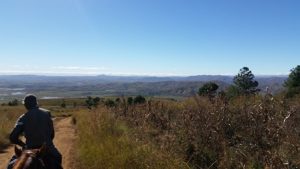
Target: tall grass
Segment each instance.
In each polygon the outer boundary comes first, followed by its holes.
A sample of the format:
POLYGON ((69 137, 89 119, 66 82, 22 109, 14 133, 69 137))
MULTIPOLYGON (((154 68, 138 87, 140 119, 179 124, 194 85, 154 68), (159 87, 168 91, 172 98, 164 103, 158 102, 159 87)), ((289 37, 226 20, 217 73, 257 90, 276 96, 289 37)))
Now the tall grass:
POLYGON ((14 125, 19 116, 23 113, 24 113, 25 109, 24 110, 23 106, 11 106, 13 107, 7 106, 0 106, 0 150, 9 144, 9 141, 8 136, 14 125))
POLYGON ((158 151, 151 143, 144 143, 137 140, 132 133, 134 130, 129 129, 126 124, 116 119, 113 114, 110 113, 108 109, 102 108, 93 111, 77 113, 76 117, 78 136, 79 136, 77 144, 78 148, 78 161, 77 168, 98 169, 142 169, 146 168, 157 169, 169 168, 180 169, 188 168, 187 165, 180 160, 170 157, 167 153, 158 151))
POLYGON ((293 169, 300 168, 300 99, 288 100, 283 98, 268 95, 264 96, 258 96, 240 97, 229 101, 222 98, 216 98, 210 101, 208 98, 196 96, 187 100, 178 102, 170 101, 150 101, 146 104, 129 106, 124 102, 117 107, 110 110, 119 119, 127 121, 129 125, 139 131, 135 136, 141 140, 148 141, 159 146, 159 150, 170 152, 185 159, 193 168, 219 168, 223 169, 232 168, 242 168, 257 169, 270 168, 281 169, 286 168, 293 169))

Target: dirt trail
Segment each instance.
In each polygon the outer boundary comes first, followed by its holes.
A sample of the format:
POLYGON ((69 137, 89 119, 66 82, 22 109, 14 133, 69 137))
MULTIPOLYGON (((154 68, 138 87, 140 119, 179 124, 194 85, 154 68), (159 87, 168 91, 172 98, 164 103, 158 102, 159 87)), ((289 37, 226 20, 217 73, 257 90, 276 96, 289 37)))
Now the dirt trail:
MULTIPOLYGON (((69 118, 59 118, 54 120, 55 128, 55 132, 56 130, 55 136, 54 143, 58 149, 62 154, 63 158, 63 168, 66 169, 72 169, 73 159, 72 160, 73 148, 73 144, 75 140, 75 131, 74 127, 71 122, 72 118, 68 117, 69 118)), ((14 153, 14 149, 12 146, 7 149, 3 151, 0 151, 0 169, 6 169, 6 166, 9 160, 12 156, 14 153)))

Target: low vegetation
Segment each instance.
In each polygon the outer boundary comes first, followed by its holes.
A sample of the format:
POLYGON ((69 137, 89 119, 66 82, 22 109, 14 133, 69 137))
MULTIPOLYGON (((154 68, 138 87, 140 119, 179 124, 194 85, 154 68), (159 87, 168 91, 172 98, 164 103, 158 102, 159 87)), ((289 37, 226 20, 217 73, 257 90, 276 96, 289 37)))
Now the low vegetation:
POLYGON ((9 143, 8 136, 13 127, 15 123, 17 118, 23 113, 25 109, 24 110, 23 106, 13 106, 15 107, 7 106, 0 106, 0 149, 8 145, 9 143))
MULTIPOLYGON (((144 168, 149 165, 153 168, 157 167, 155 162, 151 166, 144 158, 140 159, 136 156, 131 156, 133 152, 141 149, 132 149, 128 151, 132 144, 137 146, 135 139, 142 145, 146 143, 154 147, 156 154, 166 153, 171 157, 182 159, 192 168, 200 169, 205 168, 223 169, 232 168, 263 169, 270 168, 281 169, 286 168, 293 169, 300 168, 300 97, 294 94, 292 99, 285 94, 274 96, 269 93, 259 96, 258 82, 254 80, 254 74, 245 66, 234 79, 234 84, 232 88, 237 92, 232 94, 229 90, 215 94, 217 87, 211 88, 209 84, 202 88, 200 95, 182 101, 160 100, 144 100, 138 104, 132 104, 133 98, 121 99, 113 106, 106 106, 105 110, 83 115, 80 119, 87 119, 86 123, 78 128, 84 128, 78 132, 87 134, 80 137, 79 144, 83 146, 80 150, 80 158, 85 168, 96 166, 106 166, 103 168, 144 168), (139 163, 131 166, 124 162, 132 157, 139 163), (120 153, 113 154, 115 148, 111 144, 121 145, 121 148, 117 146, 120 153), (92 157, 86 157, 95 149, 102 151, 92 155, 92 157), (127 126, 134 131, 128 133, 127 126), (118 142, 124 138, 127 142, 118 142), (101 161, 102 158, 110 160, 101 161), (89 141, 94 139, 94 143, 89 141), (116 164, 116 160, 121 162, 116 164)), ((174 168, 174 166, 164 165, 168 168, 174 168)), ((154 154, 150 153, 149 157, 154 154)))
POLYGON ((136 139, 133 135, 135 134, 134 130, 128 128, 126 124, 118 119, 111 113, 111 109, 102 107, 95 110, 89 111, 82 111, 77 113, 73 121, 76 121, 78 134, 78 139, 77 146, 78 150, 77 155, 77 168, 98 169, 133 169, 135 168, 140 169, 144 168, 159 169, 167 168, 178 169, 189 168, 181 159, 177 159, 164 152, 160 151, 150 143, 142 142, 136 139))
MULTIPOLYGON (((82 159, 91 165, 90 167, 96 163, 106 168, 117 160, 126 161, 125 159, 132 158, 138 160, 143 164, 147 163, 145 159, 141 159, 133 155, 131 151, 140 152, 131 146, 137 144, 133 140, 154 145, 156 152, 165 152, 172 157, 179 157, 187 162, 191 168, 249 168, 262 169, 267 167, 272 168, 300 168, 300 122, 300 104, 299 99, 286 100, 282 97, 274 97, 269 95, 263 96, 253 96, 243 96, 227 101, 217 97, 211 100, 209 98, 196 96, 181 102, 163 100, 149 101, 145 104, 133 105, 129 105, 125 102, 116 107, 105 109, 105 114, 103 111, 87 112, 78 119, 85 119, 79 126, 81 153, 80 159, 82 159), (93 157, 86 157, 93 151, 102 151, 91 155, 93 157), (131 133, 127 127, 136 129, 131 133), (99 158, 110 159, 101 161, 99 158), (117 154, 115 149, 119 150, 117 154)), ((120 162, 121 166, 114 165, 112 168, 124 168, 127 164, 120 162)), ((146 168, 137 164, 133 164, 140 168, 146 168)), ((149 156, 154 155, 150 152, 149 156)))

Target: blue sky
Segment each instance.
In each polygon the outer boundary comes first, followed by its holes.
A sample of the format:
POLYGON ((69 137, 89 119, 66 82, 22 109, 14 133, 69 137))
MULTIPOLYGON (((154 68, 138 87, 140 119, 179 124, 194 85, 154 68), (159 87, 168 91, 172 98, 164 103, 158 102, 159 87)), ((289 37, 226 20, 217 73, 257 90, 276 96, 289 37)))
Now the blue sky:
POLYGON ((25 0, 2 0, 0 7, 0 74, 39 74, 64 75, 68 74, 77 75, 113 74, 118 75, 187 75, 210 74, 232 75, 237 73, 241 67, 248 66, 256 75, 286 74, 300 62, 300 0, 294 0, 25 0))

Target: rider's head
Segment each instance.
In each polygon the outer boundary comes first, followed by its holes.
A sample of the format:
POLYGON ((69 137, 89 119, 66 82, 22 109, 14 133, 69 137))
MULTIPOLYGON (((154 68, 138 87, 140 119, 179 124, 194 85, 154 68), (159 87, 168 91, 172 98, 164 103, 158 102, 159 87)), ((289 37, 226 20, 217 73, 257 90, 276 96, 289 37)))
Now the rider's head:
POLYGON ((35 95, 29 94, 27 95, 26 95, 23 101, 23 103, 27 110, 28 110, 38 107, 37 99, 35 95))

